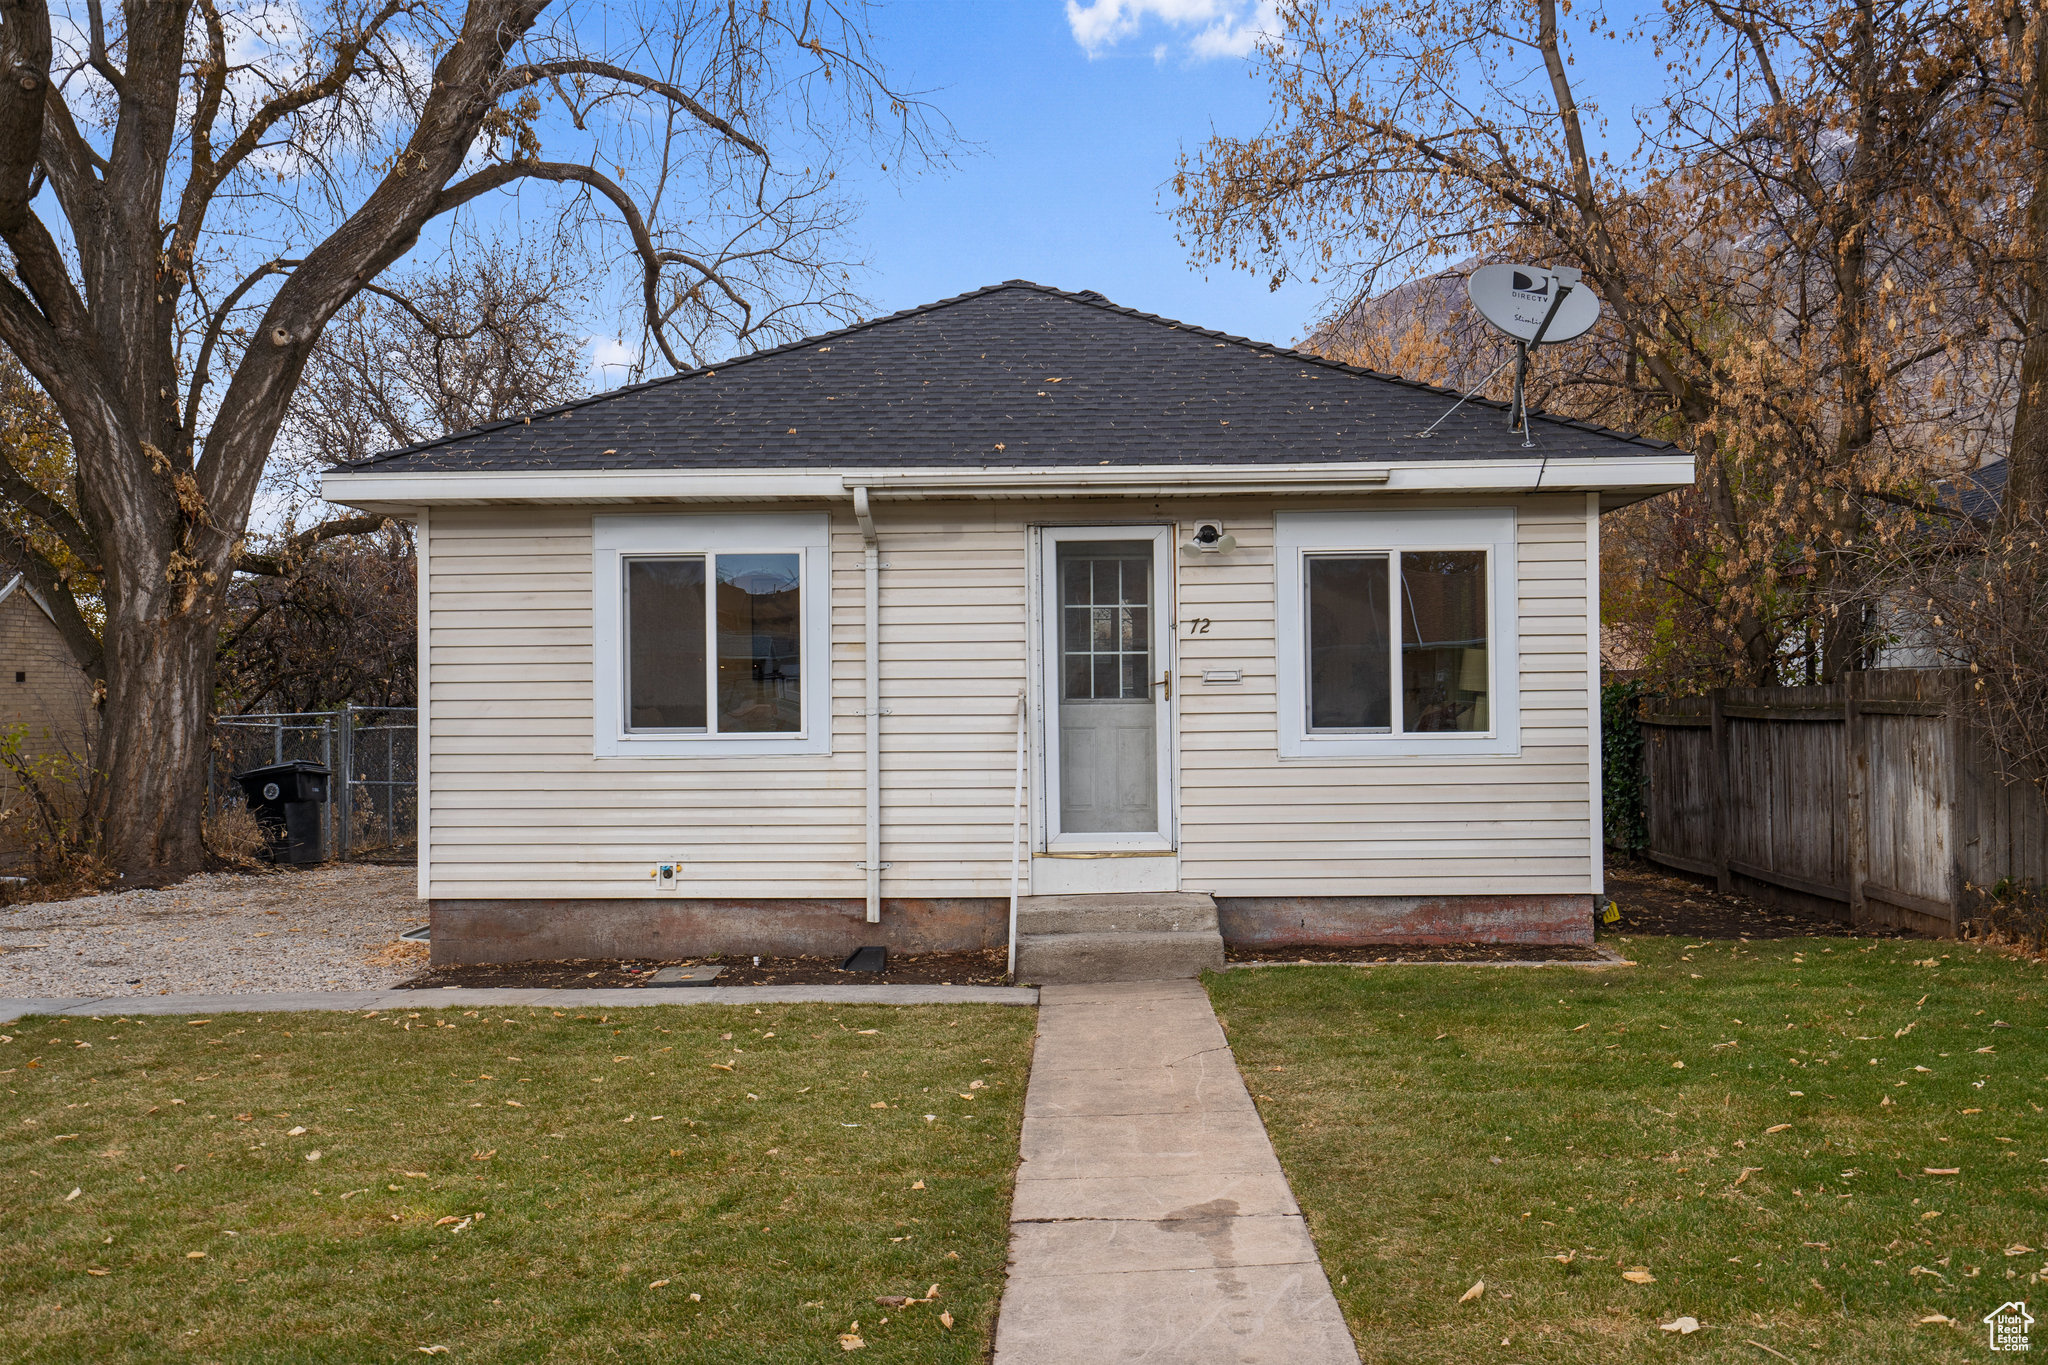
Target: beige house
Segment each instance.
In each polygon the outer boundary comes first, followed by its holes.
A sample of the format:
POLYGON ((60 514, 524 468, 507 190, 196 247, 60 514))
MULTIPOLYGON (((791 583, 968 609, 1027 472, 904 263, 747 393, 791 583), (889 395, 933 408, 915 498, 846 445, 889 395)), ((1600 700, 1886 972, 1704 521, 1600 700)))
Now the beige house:
POLYGON ((421 560, 420 895, 431 903, 436 961, 844 950, 868 942, 904 951, 1000 946, 1013 884, 1030 896, 1200 891, 1214 897, 1224 938, 1251 942, 1588 941, 1602 878, 1597 734, 1599 515, 1691 480, 1691 457, 1667 445, 1542 416, 1510 433, 1504 409, 1386 376, 1118 308, 1099 297, 1016 282, 329 472, 330 500, 417 519, 421 560))
MULTIPOLYGON (((20 732, 18 752, 33 761, 85 760, 91 721, 92 686, 72 658, 41 595, 18 574, 0 588, 0 733, 20 732)), ((11 769, 0 768, 0 809, 12 812, 0 825, 0 866, 12 866, 28 854, 18 779, 11 769)))

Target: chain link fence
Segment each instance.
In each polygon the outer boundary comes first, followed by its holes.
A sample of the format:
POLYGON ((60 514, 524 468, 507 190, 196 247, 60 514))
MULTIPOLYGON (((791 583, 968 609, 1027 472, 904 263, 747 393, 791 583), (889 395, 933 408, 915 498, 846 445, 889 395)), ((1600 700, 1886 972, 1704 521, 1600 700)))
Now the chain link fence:
POLYGON ((334 799, 324 807, 328 847, 335 858, 348 859, 417 841, 417 722, 414 708, 367 708, 348 706, 339 710, 304 713, 278 713, 223 717, 216 721, 207 795, 210 813, 243 800, 236 773, 295 760, 319 763, 332 771, 334 799))

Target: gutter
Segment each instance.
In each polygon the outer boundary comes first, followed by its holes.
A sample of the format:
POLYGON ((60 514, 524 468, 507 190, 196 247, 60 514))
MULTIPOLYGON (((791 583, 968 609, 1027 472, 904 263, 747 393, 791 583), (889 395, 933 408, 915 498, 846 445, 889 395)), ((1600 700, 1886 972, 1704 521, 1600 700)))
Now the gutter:
POLYGON ((881 915, 881 790, 880 745, 881 738, 879 593, 880 555, 878 537, 865 485, 852 488, 853 508, 863 541, 864 642, 865 820, 866 923, 879 924, 881 915))
POLYGON ((373 511, 408 513, 422 505, 699 503, 708 504, 798 500, 842 501, 854 488, 866 488, 874 499, 1025 499, 1236 494, 1273 496, 1352 495, 1381 492, 1519 495, 1533 490, 1622 492, 1629 500, 1693 483, 1694 459, 1687 453, 1644 451, 1625 456, 1589 457, 1558 455, 1511 459, 1302 463, 1224 466, 1014 466, 998 468, 863 468, 852 460, 834 467, 772 471, 638 470, 420 471, 405 473, 337 470, 323 474, 322 493, 328 500, 373 511))

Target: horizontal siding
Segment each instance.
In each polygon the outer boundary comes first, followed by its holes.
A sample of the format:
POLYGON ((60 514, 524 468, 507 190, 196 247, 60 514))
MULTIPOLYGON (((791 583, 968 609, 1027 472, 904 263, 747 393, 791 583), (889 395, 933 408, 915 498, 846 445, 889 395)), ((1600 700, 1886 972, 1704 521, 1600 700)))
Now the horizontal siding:
POLYGON ((1179 573, 1179 619, 1208 617, 1210 630, 1179 641, 1182 885, 1232 896, 1582 892, 1590 887, 1584 502, 1575 498, 1524 502, 1518 512, 1517 555, 1522 753, 1501 758, 1280 760, 1277 755, 1274 532, 1271 518, 1230 521, 1237 551, 1185 565, 1179 573), (1204 685, 1200 674, 1214 668, 1242 668, 1242 684, 1204 685))
MULTIPOLYGON (((680 856, 689 895, 858 896, 863 893, 861 540, 849 516, 835 514, 831 538, 832 754, 781 758, 603 759, 592 757, 591 509, 482 508, 435 511, 429 543, 430 894, 442 897, 649 895, 649 864, 680 856)), ((1165 506, 1150 517, 1226 514, 1238 550, 1178 566, 1178 619, 1209 618, 1208 634, 1180 637, 1177 674, 1183 884, 1228 895, 1394 894, 1583 891, 1589 884, 1583 501, 1558 497, 1522 505, 1518 551, 1523 753, 1513 758, 1282 760, 1277 759, 1271 507, 1165 506), (1198 681, 1203 667, 1242 668, 1243 684, 1210 687, 1198 681)), ((1057 523, 1062 511, 1046 504, 883 504, 882 653, 886 895, 1003 895, 1008 889, 1016 697, 1026 672, 1027 522, 1057 523)), ((1072 509, 1076 522, 1105 520, 1105 503, 1072 509)))

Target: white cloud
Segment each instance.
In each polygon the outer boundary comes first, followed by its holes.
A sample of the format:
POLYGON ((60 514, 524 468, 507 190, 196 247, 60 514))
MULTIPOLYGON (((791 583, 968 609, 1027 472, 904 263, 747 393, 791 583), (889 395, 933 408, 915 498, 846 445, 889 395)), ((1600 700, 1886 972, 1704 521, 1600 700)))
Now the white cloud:
POLYGON ((631 382, 633 367, 640 363, 641 356, 638 349, 628 345, 622 338, 600 335, 588 337, 586 343, 589 349, 589 375, 594 391, 605 391, 631 382))
MULTIPOLYGON (((1086 0, 1067 0, 1066 12, 1072 34, 1089 58, 1102 56, 1149 26, 1160 26, 1185 37, 1187 53, 1194 61, 1249 56, 1261 37, 1278 32, 1273 0, 1086 0)), ((1153 47, 1154 61, 1164 58, 1166 43, 1153 47)))

